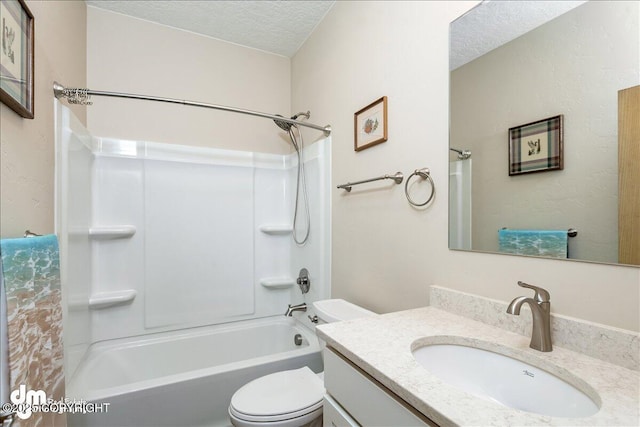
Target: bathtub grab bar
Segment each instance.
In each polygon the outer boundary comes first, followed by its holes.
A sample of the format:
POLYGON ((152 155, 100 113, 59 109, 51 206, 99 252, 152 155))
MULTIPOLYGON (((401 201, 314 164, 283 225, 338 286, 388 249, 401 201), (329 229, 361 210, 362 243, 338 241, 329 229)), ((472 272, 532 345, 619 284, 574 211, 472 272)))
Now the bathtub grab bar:
POLYGON ((401 184, 404 178, 402 172, 396 172, 395 174, 391 175, 386 174, 382 176, 374 178, 353 182, 347 182, 346 184, 338 185, 337 188, 346 190, 347 192, 351 192, 352 186, 370 182, 387 179, 392 179, 397 184, 401 184))

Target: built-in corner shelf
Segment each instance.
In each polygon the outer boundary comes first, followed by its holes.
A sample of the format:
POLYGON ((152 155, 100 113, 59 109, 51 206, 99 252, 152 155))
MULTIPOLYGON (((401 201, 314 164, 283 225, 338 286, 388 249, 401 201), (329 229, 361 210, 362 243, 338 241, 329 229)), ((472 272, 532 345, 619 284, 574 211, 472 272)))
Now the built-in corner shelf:
POLYGON ((137 290, 124 290, 120 291, 103 292, 92 294, 89 299, 89 305, 90 309, 102 309, 114 306, 128 303, 134 300, 137 294, 137 290))
POLYGON ((284 235, 292 233, 292 225, 272 224, 264 224, 259 227, 260 231, 266 234, 273 235, 284 235))
POLYGON ((100 239, 104 240, 108 239, 131 238, 136 232, 136 227, 132 225, 120 225, 118 226, 98 226, 89 228, 89 234, 90 238, 95 239, 100 239))
POLYGON ((264 278, 260 279, 260 284, 265 287, 271 289, 283 289, 291 287, 296 283, 294 278, 288 277, 272 277, 270 278, 264 278))

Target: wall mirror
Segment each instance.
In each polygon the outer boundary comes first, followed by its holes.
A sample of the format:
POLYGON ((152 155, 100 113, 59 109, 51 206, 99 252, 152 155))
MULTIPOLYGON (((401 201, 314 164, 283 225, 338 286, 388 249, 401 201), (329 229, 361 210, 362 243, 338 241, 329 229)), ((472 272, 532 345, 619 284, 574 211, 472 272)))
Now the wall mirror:
POLYGON ((639 265, 640 254, 623 255, 619 246, 625 238, 640 241, 640 235, 629 236, 631 230, 639 231, 638 210, 619 221, 619 204, 630 197, 640 201, 640 154, 636 148, 632 162, 619 160, 619 125, 619 91, 640 85, 640 2, 636 1, 519 1, 515 2, 483 2, 452 23, 450 33, 450 190, 449 249, 528 255, 617 264, 639 265), (530 142, 523 131, 521 139, 511 141, 508 130, 562 115, 561 145, 564 167, 510 175, 510 144, 518 147, 518 160, 552 155, 549 129, 534 131, 530 142), (578 230, 575 237, 560 238, 560 246, 546 246, 546 240, 570 229, 578 230), (632 186, 619 187, 629 174, 633 177, 632 186), (531 230, 543 230, 549 234, 527 235, 531 230), (625 174, 619 173, 619 163, 627 165, 625 174), (542 137, 542 151, 538 139, 539 133, 542 137), (565 252, 555 250, 564 244, 565 252), (520 247, 533 246, 532 252, 520 247))

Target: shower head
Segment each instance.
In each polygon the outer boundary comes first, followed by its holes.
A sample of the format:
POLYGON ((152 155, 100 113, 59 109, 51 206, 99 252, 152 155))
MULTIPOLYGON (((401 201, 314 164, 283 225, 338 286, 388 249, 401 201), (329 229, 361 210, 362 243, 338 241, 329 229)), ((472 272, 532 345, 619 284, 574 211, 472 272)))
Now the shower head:
MULTIPOLYGON (((289 123, 284 121, 274 119, 274 123, 283 130, 287 132, 290 131, 292 124, 289 123)), ((276 116, 283 117, 282 115, 276 114, 276 116)))
MULTIPOLYGON (((296 126, 293 124, 280 120, 274 119, 274 123, 283 130, 287 132, 289 132, 292 126, 296 126)), ((310 118, 310 111, 306 111, 308 112, 300 112, 290 117, 291 120, 296 120, 301 117, 308 119, 310 118)), ((282 115, 276 114, 276 116, 285 118, 282 115)))

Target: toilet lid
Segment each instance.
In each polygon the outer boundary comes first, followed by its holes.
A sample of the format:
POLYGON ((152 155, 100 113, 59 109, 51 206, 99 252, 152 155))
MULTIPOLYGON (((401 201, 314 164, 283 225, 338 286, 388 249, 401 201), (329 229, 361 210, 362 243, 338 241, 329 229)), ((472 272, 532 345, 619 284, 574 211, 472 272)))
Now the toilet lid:
POLYGON ((286 418, 303 415, 321 407, 324 393, 324 385, 320 378, 307 367, 299 369, 279 372, 262 377, 252 381, 242 387, 233 395, 230 406, 236 416, 244 418, 286 418))

